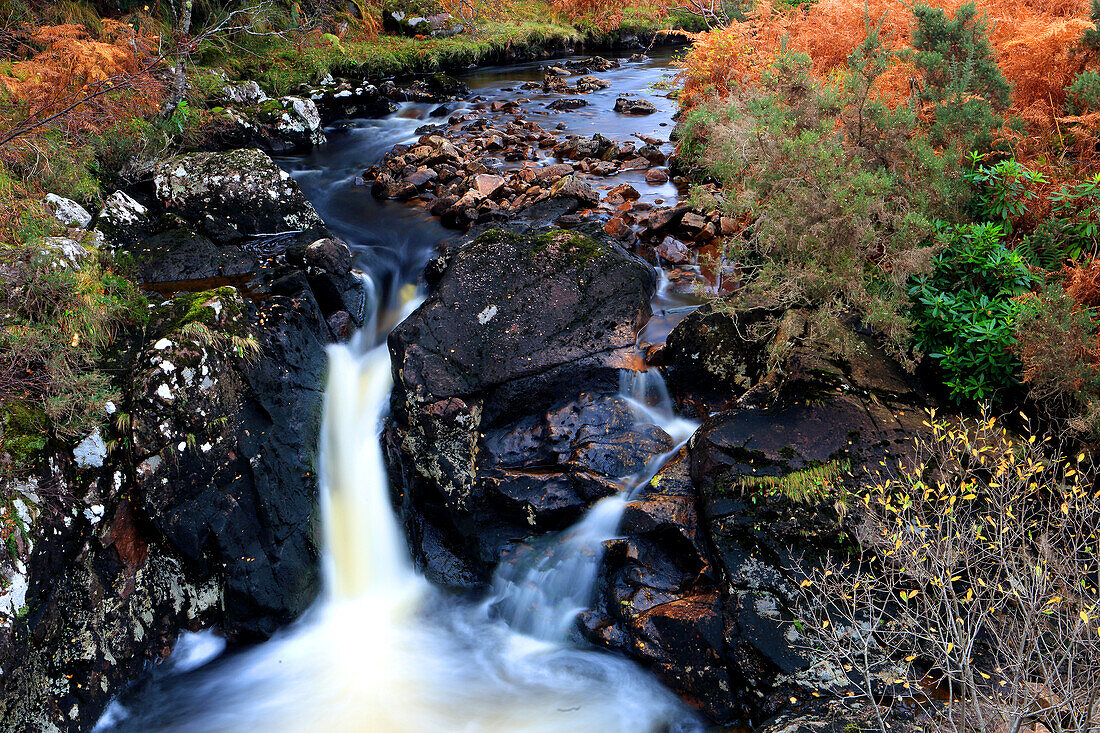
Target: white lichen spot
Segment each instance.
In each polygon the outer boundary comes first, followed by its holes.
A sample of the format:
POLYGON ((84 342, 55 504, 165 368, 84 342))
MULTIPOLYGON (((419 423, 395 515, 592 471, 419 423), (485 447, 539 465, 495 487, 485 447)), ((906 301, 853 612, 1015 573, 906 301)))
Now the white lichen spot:
POLYGON ((498 312, 498 307, 495 305, 490 305, 483 310, 478 316, 479 323, 483 325, 489 322, 498 312))
POLYGON ((105 411, 109 415, 113 414, 117 411, 117 407, 113 401, 107 401, 104 406, 105 411))
POLYGON ((166 338, 162 338, 154 344, 153 348, 158 351, 166 349, 173 345, 172 341, 166 338))
POLYGON ((170 373, 175 370, 175 366, 171 361, 165 360, 159 364, 159 368, 166 373, 170 373))
POLYGON ((97 468, 102 466, 107 453, 106 446, 98 427, 78 444, 74 450, 74 458, 78 467, 82 468, 93 467, 97 468))
POLYGON ((98 524, 102 519, 104 515, 105 509, 102 504, 96 504, 84 509, 84 515, 91 525, 98 524))
POLYGON ((205 453, 206 452, 210 451, 212 448, 212 444, 208 442, 206 442, 200 446, 201 451, 205 453))
POLYGON ((156 391, 156 394, 166 401, 170 401, 174 399, 168 384, 165 383, 160 385, 156 391))

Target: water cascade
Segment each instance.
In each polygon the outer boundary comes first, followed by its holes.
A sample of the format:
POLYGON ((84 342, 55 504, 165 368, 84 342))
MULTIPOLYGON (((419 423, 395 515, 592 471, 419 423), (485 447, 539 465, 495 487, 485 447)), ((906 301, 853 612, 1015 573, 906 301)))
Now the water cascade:
POLYGON ((516 630, 547 642, 563 641, 569 637, 574 618, 591 603, 605 542, 615 537, 625 507, 694 433, 699 424, 676 416, 663 377, 655 370, 640 371, 624 370, 620 374, 620 398, 630 405, 637 423, 655 425, 666 431, 676 444, 673 449, 652 459, 642 472, 620 479, 623 490, 598 502, 571 528, 536 543, 513 562, 499 564, 493 580, 493 591, 485 606, 516 630))
MULTIPOLYGON (((388 484, 378 439, 381 418, 391 386, 389 360, 385 347, 366 348, 363 338, 331 348, 322 443, 323 515, 328 553, 325 561, 328 593, 302 621, 267 643, 157 681, 133 699, 112 705, 96 730, 178 733, 313 733, 437 733, 444 731, 517 733, 697 731, 695 719, 672 694, 626 660, 520 633, 486 613, 483 605, 465 603, 438 592, 414 571, 388 498, 388 484)), ((579 526, 600 525, 599 536, 612 533, 625 495, 598 505, 579 526)), ((551 605, 562 607, 561 599, 550 598, 551 605)))
MULTIPOLYGON (((384 346, 374 346, 401 315, 395 301, 409 301, 411 286, 433 249, 450 235, 419 209, 372 200, 368 189, 352 184, 364 164, 377 159, 394 143, 411 141, 428 110, 410 104, 391 119, 350 123, 321 150, 284 162, 336 233, 353 244, 371 295, 373 320, 350 344, 331 346, 320 457, 325 593, 299 622, 259 646, 222 653, 218 639, 208 632, 183 637, 180 658, 160 666, 143 687, 111 705, 96 728, 97 733, 393 733, 683 733, 703 730, 695 715, 647 673, 623 658, 575 646, 566 640, 575 615, 589 604, 605 540, 614 537, 624 507, 669 457, 658 456, 638 474, 622 478, 623 491, 594 505, 571 530, 542 541, 511 578, 498 577, 488 600, 476 604, 436 589, 415 571, 391 503, 379 436, 391 386, 389 355, 384 346)), ((638 421, 660 426, 681 446, 695 426, 676 417, 656 371, 623 374, 620 398, 632 407, 638 421)), ((577 115, 578 133, 615 132, 607 115, 577 115)), ((470 76, 470 82, 501 85, 514 79, 513 69, 470 76)), ((639 66, 622 68, 621 75, 644 90, 653 72, 639 66)), ((679 309, 665 282, 658 305, 675 319, 679 309)), ((672 326, 662 320, 652 325, 656 341, 672 326)), ((638 129, 636 119, 620 121, 622 136, 638 129)), ((521 73, 541 80, 541 67, 532 65, 521 73)))

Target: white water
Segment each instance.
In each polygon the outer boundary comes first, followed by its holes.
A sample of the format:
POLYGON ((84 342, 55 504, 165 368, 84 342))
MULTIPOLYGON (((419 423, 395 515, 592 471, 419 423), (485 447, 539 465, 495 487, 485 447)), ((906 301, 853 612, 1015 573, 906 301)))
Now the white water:
POLYGON ((637 424, 651 424, 662 428, 674 440, 675 448, 651 460, 641 473, 621 478, 623 490, 596 503, 576 525, 554 537, 540 541, 514 562, 499 565, 493 579, 493 593, 485 605, 516 630, 549 642, 560 642, 568 639, 576 616, 590 605, 604 550, 604 543, 615 538, 625 507, 694 433, 698 424, 675 415, 665 382, 658 372, 623 370, 620 375, 620 396, 631 406, 637 424))
MULTIPOLYGON (((96 731, 220 733, 633 733, 700 730, 697 721, 669 691, 625 659, 523 634, 487 614, 485 606, 460 602, 437 591, 414 571, 388 497, 388 484, 379 443, 380 420, 391 388, 389 358, 384 346, 366 350, 360 338, 351 345, 331 347, 322 442, 322 509, 327 547, 325 596, 304 620, 267 643, 223 658, 191 672, 157 681, 135 699, 111 706, 96 731)), ((578 527, 594 524, 592 542, 613 531, 626 495, 599 504, 578 527)), ((584 572, 594 575, 598 557, 584 572)))

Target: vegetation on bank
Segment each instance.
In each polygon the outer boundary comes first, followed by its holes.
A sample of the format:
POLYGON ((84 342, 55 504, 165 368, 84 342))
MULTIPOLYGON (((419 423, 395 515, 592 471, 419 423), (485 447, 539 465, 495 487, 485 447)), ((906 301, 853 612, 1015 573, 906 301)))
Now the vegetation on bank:
POLYGON ((819 307, 825 324, 854 315, 881 335, 903 362, 927 365, 959 404, 996 402, 1007 408, 1027 396, 1056 429, 1086 440, 1100 439, 1100 344, 1094 312, 1100 218, 1100 24, 1100 4, 1079 0, 991 0, 907 5, 899 0, 823 0, 784 10, 760 4, 725 27, 699 35, 682 68, 685 123, 680 148, 687 166, 719 185, 723 207, 743 225, 725 255, 743 268, 748 293, 765 292, 782 301, 819 307))
POLYGON ((853 676, 861 697, 881 702, 870 706, 880 733, 900 729, 898 719, 931 718, 936 730, 963 733, 1045 730, 1051 733, 1079 733, 1095 730, 1100 710, 1100 591, 1097 584, 1097 527, 1100 522, 1100 500, 1086 455, 1060 455, 1049 437, 1017 439, 997 421, 985 417, 961 422, 930 415, 930 436, 921 442, 912 463, 883 471, 858 498, 863 519, 858 531, 860 544, 850 557, 835 557, 800 582, 803 601, 796 624, 798 641, 853 676))

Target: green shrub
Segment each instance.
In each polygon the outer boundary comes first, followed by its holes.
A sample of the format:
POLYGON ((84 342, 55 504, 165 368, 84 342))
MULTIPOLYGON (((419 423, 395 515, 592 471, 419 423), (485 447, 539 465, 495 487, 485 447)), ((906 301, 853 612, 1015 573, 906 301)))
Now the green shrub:
POLYGON ((935 362, 952 397, 959 402, 993 400, 1001 392, 1017 383, 1016 375, 1020 365, 1012 350, 1015 343, 1015 321, 1020 305, 1014 298, 1028 291, 1032 283, 1032 277, 1022 257, 1004 245, 1002 228, 996 223, 940 226, 937 238, 945 245, 934 261, 932 273, 915 279, 910 289, 915 347, 935 362))
POLYGON ((145 119, 131 118, 116 123, 90 141, 95 153, 95 172, 105 190, 121 188, 131 182, 144 163, 162 156, 167 152, 168 142, 167 135, 145 119))
POLYGON ((1080 73, 1067 89, 1066 111, 1070 114, 1085 114, 1090 111, 1100 110, 1100 72, 1087 70, 1080 73))
POLYGON ((1011 88, 997 64, 989 39, 987 18, 979 14, 973 2, 967 2, 957 9, 952 19, 943 10, 919 3, 913 7, 914 20, 911 58, 925 80, 920 96, 934 105, 934 120, 931 131, 934 141, 942 144, 955 142, 969 149, 985 149, 991 144, 993 131, 999 122, 993 112, 1009 106, 1011 88))
POLYGON ((971 154, 972 168, 964 173, 964 179, 974 186, 976 193, 975 209, 978 219, 1000 223, 1007 234, 1012 233, 1012 222, 1027 211, 1027 202, 1037 196, 1029 186, 1046 182, 1045 177, 1040 173, 1032 171, 1015 160, 1010 158, 989 166, 979 164, 981 155, 971 154))
POLYGON ((1095 316, 1076 302, 1065 290, 1061 282, 1057 281, 1046 286, 1041 293, 1024 298, 1016 323, 1016 345, 1013 349, 1023 364, 1022 381, 1029 387, 1029 396, 1040 412, 1055 426, 1078 436, 1096 438, 1100 425, 1100 371, 1097 367, 1097 337, 1100 324, 1095 316))
POLYGON ((1080 238, 1077 227, 1071 221, 1055 217, 1043 221, 1016 246, 1016 250, 1027 262, 1033 266, 1052 271, 1060 269, 1066 262, 1079 259, 1085 251, 1086 243, 1080 238))

